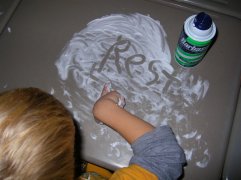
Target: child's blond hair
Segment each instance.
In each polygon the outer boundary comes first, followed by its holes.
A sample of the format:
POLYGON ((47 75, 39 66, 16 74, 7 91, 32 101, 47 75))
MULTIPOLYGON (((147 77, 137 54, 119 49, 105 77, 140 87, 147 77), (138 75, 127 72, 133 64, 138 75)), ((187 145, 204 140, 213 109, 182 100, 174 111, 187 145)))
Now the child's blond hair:
POLYGON ((70 114, 61 103, 52 96, 36 88, 25 88, 5 92, 0 94, 0 179, 6 179, 10 180, 15 179, 46 179, 73 179, 74 169, 74 138, 75 130, 72 118, 70 114))

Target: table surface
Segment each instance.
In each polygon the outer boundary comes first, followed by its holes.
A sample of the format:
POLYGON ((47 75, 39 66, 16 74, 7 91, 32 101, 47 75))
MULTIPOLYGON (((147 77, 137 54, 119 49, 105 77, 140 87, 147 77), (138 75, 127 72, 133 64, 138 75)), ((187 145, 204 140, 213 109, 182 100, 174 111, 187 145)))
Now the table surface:
MULTIPOLYGON (((114 87, 120 90, 127 98, 126 109, 156 126, 167 123, 173 128, 179 142, 185 151, 188 161, 183 179, 218 179, 222 171, 229 136, 232 125, 240 83, 241 61, 240 49, 241 45, 241 24, 239 19, 209 11, 205 11, 211 15, 218 29, 217 39, 201 63, 193 68, 181 68, 172 57, 185 18, 204 10, 197 7, 179 5, 173 1, 162 1, 158 2, 139 0, 124 0, 120 1, 106 0, 99 1, 95 0, 23 0, 19 5, 9 21, 0 37, 0 91, 21 87, 38 87, 54 95, 70 109, 79 125, 83 143, 81 153, 82 157, 86 160, 113 170, 127 165, 132 153, 129 145, 116 133, 104 125, 97 124, 91 114, 91 108, 101 89, 103 82, 99 82, 95 79, 88 80, 84 87, 73 77, 76 77, 75 70, 79 70, 82 65, 70 67, 68 78, 64 78, 60 71, 55 65, 64 51, 62 51, 77 32, 83 32, 89 22, 107 15, 138 13, 142 14, 160 22, 166 34, 166 42, 170 50, 169 72, 166 70, 159 74, 159 82, 151 86, 140 86, 143 93, 150 94, 150 98, 158 97, 151 102, 144 98, 143 103, 135 100, 134 95, 139 96, 140 92, 136 93, 116 80, 113 81, 114 87), (159 87, 160 92, 155 90, 159 87)), ((80 74, 79 80, 83 79, 80 74)), ((100 61, 97 57, 96 62, 100 61)))

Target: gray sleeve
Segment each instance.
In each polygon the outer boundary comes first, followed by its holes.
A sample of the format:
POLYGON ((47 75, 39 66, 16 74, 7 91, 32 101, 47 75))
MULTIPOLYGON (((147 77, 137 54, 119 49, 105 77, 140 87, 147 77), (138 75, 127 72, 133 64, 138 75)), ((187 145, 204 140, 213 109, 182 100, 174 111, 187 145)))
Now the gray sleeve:
POLYGON ((183 166, 186 162, 185 154, 182 148, 178 144, 174 134, 169 126, 161 126, 139 138, 131 145, 133 150, 134 156, 130 159, 130 164, 136 164, 144 168, 158 176, 159 179, 164 180, 172 180, 177 179, 182 174, 183 166))

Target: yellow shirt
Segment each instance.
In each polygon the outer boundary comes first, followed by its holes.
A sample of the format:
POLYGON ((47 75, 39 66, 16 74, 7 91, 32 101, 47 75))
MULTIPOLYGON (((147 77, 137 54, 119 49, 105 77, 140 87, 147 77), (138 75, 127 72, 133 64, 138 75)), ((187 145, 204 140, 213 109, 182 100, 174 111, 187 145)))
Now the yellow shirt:
MULTIPOLYGON (((137 165, 132 164, 132 165, 129 166, 124 168, 119 169, 116 171, 115 171, 113 175, 109 173, 104 173, 104 176, 100 176, 103 175, 103 172, 97 169, 98 172, 96 173, 93 171, 89 169, 90 171, 81 175, 81 177, 79 177, 79 180, 108 180, 106 179, 113 180, 158 180, 157 176, 145 169, 137 165)), ((97 165, 96 167, 95 165, 95 171, 96 169, 97 165)))
POLYGON ((158 177, 152 173, 145 169, 137 165, 136 165, 133 164, 128 167, 124 168, 122 168, 118 170, 111 176, 110 180, 158 180, 158 177))

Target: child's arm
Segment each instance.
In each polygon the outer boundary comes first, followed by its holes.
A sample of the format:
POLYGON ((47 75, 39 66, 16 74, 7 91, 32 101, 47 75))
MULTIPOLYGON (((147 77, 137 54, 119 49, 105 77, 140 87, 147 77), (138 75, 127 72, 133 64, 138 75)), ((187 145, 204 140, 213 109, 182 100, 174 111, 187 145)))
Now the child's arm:
POLYGON ((121 99, 121 95, 115 91, 109 92, 104 89, 102 93, 102 97, 96 102, 93 108, 93 114, 95 118, 114 129, 126 139, 131 145, 134 154, 130 161, 130 165, 128 168, 122 169, 118 171, 113 175, 113 179, 126 176, 130 179, 153 179, 148 174, 148 178, 146 178, 148 173, 144 173, 146 170, 152 173, 158 177, 158 179, 177 179, 182 173, 182 169, 183 165, 186 161, 184 152, 177 142, 174 134, 169 126, 163 126, 155 128, 150 124, 139 118, 131 114, 124 109, 118 106, 119 99, 121 99), (145 169, 140 171, 138 166, 145 169))
POLYGON ((119 93, 115 91, 113 91, 109 93, 103 91, 102 93, 102 97, 96 102, 93 109, 93 113, 94 117, 112 128, 120 134, 131 144, 137 139, 148 132, 152 131, 154 128, 152 125, 133 115, 128 112, 124 109, 118 106, 117 104, 120 97, 119 93))

